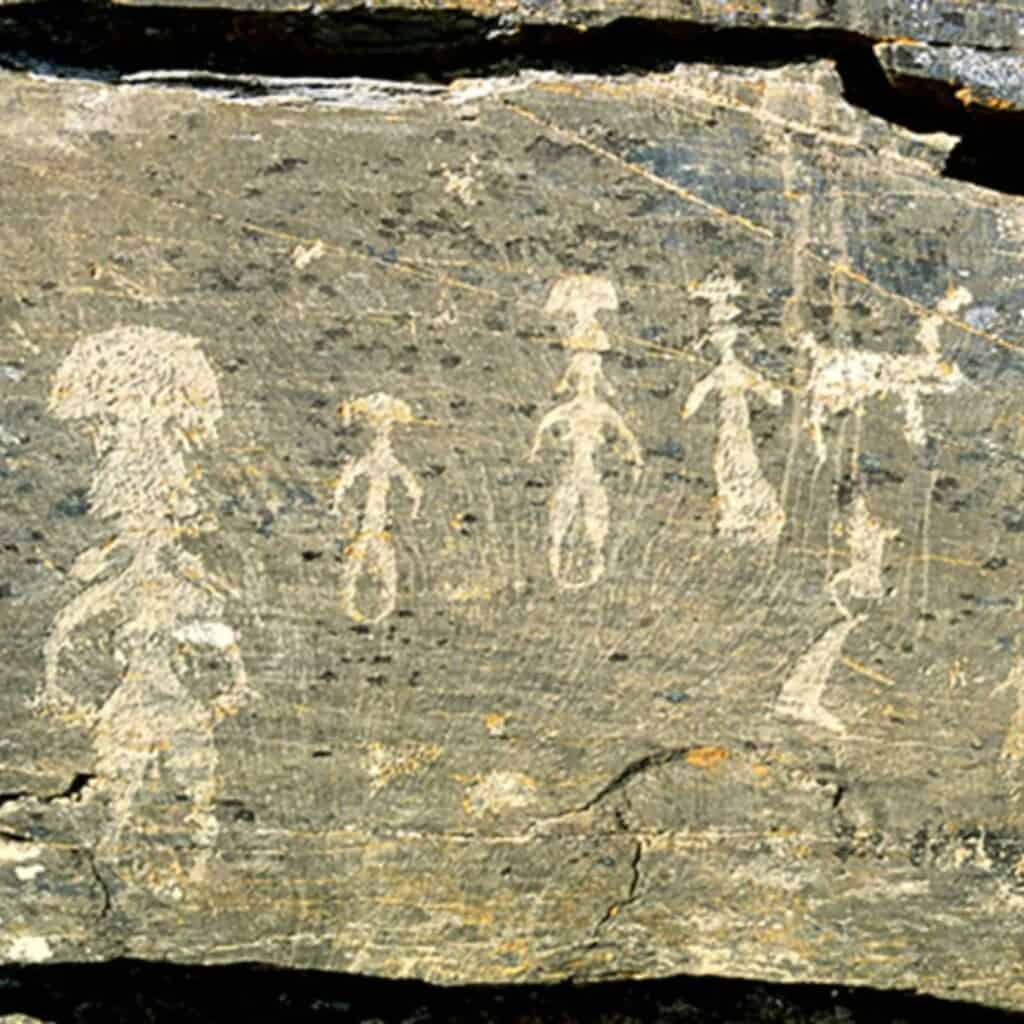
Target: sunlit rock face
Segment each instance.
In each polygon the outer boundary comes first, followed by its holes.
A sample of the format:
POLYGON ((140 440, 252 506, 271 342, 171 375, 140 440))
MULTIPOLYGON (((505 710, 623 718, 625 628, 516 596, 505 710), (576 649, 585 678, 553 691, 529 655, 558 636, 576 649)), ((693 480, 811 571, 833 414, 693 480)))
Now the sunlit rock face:
POLYGON ((830 61, 773 68, 688 66, 608 77, 546 71, 437 85, 351 81, 263 90, 0 76, 4 290, 0 298, 0 627, 6 659, 0 740, 0 957, 18 964, 133 957, 207 963, 247 961, 451 983, 705 975, 872 985, 1024 1008, 1016 936, 1024 901, 1024 655, 1020 647, 1024 222, 1016 199, 942 177, 955 137, 912 134, 847 104, 830 61))

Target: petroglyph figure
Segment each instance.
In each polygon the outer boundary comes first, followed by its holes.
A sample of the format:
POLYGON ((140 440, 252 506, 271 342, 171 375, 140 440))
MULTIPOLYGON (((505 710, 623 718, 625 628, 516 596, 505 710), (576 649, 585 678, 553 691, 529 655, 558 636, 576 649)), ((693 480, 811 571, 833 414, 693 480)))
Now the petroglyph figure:
POLYGON ((234 629, 222 621, 226 592, 209 578, 200 559, 182 546, 182 539, 214 530, 202 516, 188 454, 213 439, 223 412, 215 376, 196 339, 153 328, 119 328, 81 340, 72 349, 53 380, 49 409, 59 419, 82 419, 90 430, 98 463, 90 494, 91 513, 110 519, 119 532, 110 543, 83 552, 71 567, 70 576, 88 586, 57 615, 45 646, 45 678, 36 705, 91 725, 97 757, 93 790, 107 795, 112 819, 97 850, 104 859, 116 856, 122 833, 131 825, 142 790, 150 777, 167 776, 191 801, 187 819, 196 849, 190 873, 194 880, 202 878, 219 829, 213 811, 218 761, 213 732, 218 720, 252 697, 234 629), (85 703, 61 685, 62 660, 75 650, 78 630, 102 616, 108 623, 120 675, 99 707, 85 703), (195 699, 186 683, 189 650, 208 647, 220 652, 230 672, 230 682, 211 703, 195 699))
POLYGON ((1014 762, 1024 760, 1024 660, 1017 657, 1005 681, 993 691, 993 696, 1008 689, 1016 691, 1018 703, 1009 725, 1001 750, 1001 759, 1014 762))
POLYGON ((572 353, 565 375, 555 391, 558 395, 574 389, 574 397, 547 414, 538 427, 528 459, 537 460, 545 434, 562 427, 571 455, 550 502, 549 535, 549 564, 553 578, 564 589, 578 589, 595 583, 606 573, 605 546, 610 525, 610 504, 595 457, 606 436, 622 439, 629 449, 628 459, 638 468, 643 465, 643 450, 619 413, 602 396, 613 397, 616 391, 604 376, 600 352, 609 350, 609 342, 596 317, 599 311, 619 308, 613 284, 605 278, 585 275, 568 275, 559 279, 552 289, 544 312, 574 317, 572 333, 563 343, 572 353), (564 551, 576 545, 572 538, 573 528, 581 529, 590 551, 590 571, 582 580, 566 580, 564 569, 564 551))
POLYGON ((843 620, 830 627, 801 658, 783 686, 775 706, 776 713, 817 725, 836 733, 844 733, 844 727, 837 717, 825 709, 821 703, 825 688, 849 634, 867 618, 866 612, 854 615, 842 600, 841 591, 846 590, 846 596, 877 601, 887 595, 881 578, 885 544, 898 534, 897 530, 883 527, 870 513, 863 495, 858 494, 853 503, 847 526, 850 560, 849 566, 835 574, 828 583, 828 591, 832 601, 843 616, 843 620))
POLYGON ((363 417, 377 433, 369 451, 346 467, 335 489, 332 506, 332 513, 340 515, 343 499, 360 477, 367 477, 367 494, 358 535, 347 547, 341 594, 342 606, 354 621, 380 622, 394 610, 398 591, 398 573, 389 524, 388 500, 392 478, 398 479, 405 487, 412 502, 411 519, 417 519, 423 495, 422 489, 410 470, 395 458, 392 448, 391 433, 394 423, 413 423, 413 416, 407 403, 383 393, 377 393, 342 404, 340 411, 345 422, 350 424, 355 417, 363 417), (365 615, 358 609, 358 585, 363 574, 379 582, 381 596, 376 616, 365 615))
POLYGON ((785 523, 785 516, 774 490, 763 474, 751 431, 748 395, 752 394, 776 408, 782 406, 783 392, 740 362, 734 351, 739 329, 732 323, 740 311, 731 301, 741 290, 732 277, 712 277, 695 289, 695 295, 710 300, 712 326, 709 339, 719 353, 719 366, 695 385, 684 406, 682 415, 685 420, 695 415, 709 396, 716 392, 719 399, 719 430, 714 464, 718 501, 718 530, 735 541, 776 544, 785 523))
POLYGON ((967 289, 960 287, 953 290, 938 304, 936 313, 922 320, 917 336, 922 352, 917 355, 890 355, 875 352, 839 350, 819 345, 809 332, 801 336, 801 345, 810 356, 812 364, 808 386, 808 419, 819 465, 825 462, 827 451, 823 429, 828 416, 850 411, 862 420, 868 399, 884 399, 891 394, 899 397, 903 405, 905 434, 910 445, 921 448, 927 441, 921 396, 953 393, 966 382, 957 364, 943 361, 939 340, 939 328, 945 319, 973 300, 967 289))
POLYGON ((775 712, 780 715, 800 720, 836 733, 843 733, 845 729, 841 721, 823 707, 822 698, 835 663, 841 655, 843 647, 850 632, 862 623, 867 616, 849 617, 833 625, 822 635, 800 659, 783 686, 775 705, 775 712))
POLYGON ((847 524, 847 533, 850 556, 850 566, 831 577, 828 587, 833 601, 844 614, 850 614, 840 597, 840 586, 845 585, 848 595, 856 598, 877 600, 885 596, 882 578, 882 565, 886 543, 900 534, 897 529, 883 527, 879 521, 870 514, 864 496, 859 493, 852 503, 852 511, 847 524))

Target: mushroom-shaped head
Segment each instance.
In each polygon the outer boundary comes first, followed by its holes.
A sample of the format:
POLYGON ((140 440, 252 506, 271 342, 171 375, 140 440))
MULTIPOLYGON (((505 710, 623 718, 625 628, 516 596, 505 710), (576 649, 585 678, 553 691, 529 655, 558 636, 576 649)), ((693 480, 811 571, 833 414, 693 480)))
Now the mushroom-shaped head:
POLYGON ((581 318, 594 315, 601 310, 617 310, 619 305, 616 291, 613 284, 608 278, 592 275, 571 274, 559 278, 552 287, 544 311, 550 315, 571 315, 581 318))
POLYGON ((183 430, 197 435, 213 434, 223 411, 216 378, 196 338, 152 327, 120 327, 81 339, 72 348, 53 378, 48 409, 56 417, 66 419, 100 416, 108 420, 147 421, 156 426, 172 420, 183 430))

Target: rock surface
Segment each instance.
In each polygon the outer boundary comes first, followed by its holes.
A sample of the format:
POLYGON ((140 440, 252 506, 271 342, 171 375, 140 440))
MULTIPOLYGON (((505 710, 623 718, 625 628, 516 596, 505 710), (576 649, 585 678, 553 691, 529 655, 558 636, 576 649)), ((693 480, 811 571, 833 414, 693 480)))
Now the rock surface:
MULTIPOLYGON (((386 8, 391 11, 464 12, 478 18, 501 18, 506 26, 525 24, 603 26, 621 19, 645 19, 695 23, 720 28, 783 28, 840 30, 879 38, 904 38, 939 44, 1001 49, 1020 48, 1024 39, 1024 6, 1019 1, 976 0, 968 5, 959 0, 812 0, 683 0, 671 4, 660 0, 400 0, 386 8)), ((90 7, 196 10, 208 9, 260 13, 309 13, 311 6, 306 0, 115 0, 107 3, 88 3, 90 7)), ((326 0, 315 5, 315 13, 325 15, 373 10, 375 5, 353 0, 326 0)), ((0 0, 0 5, 27 6, 15 0, 0 0)))
MULTIPOLYGON (((138 956, 219 963, 244 960, 454 983, 716 974, 893 987, 1023 1009, 1024 809, 1024 659, 1020 646, 1024 216, 1017 201, 940 177, 954 138, 911 135, 846 105, 832 65, 768 70, 684 66, 672 73, 608 78, 547 74, 421 87, 352 82, 312 98, 298 86, 240 103, 192 89, 0 77, 5 288, 0 303, 0 625, 9 664, 0 699, 0 955, 12 964, 138 956)), ((992 32, 971 14, 960 36, 992 32)))

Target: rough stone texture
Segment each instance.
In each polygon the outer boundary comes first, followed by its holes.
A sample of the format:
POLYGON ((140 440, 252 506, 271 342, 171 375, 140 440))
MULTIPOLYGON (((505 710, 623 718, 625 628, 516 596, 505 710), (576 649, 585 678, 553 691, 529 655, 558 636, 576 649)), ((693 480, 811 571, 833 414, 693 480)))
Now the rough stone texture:
POLYGON ((907 42, 877 45, 875 52, 887 75, 898 84, 929 81, 948 86, 953 94, 953 98, 968 108, 977 107, 986 112, 1018 113, 1024 110, 1024 70, 1019 53, 993 54, 962 46, 939 47, 907 42))
POLYGON ((0 953, 7 962, 144 957, 215 963, 246 960, 447 982, 531 981, 702 973, 905 988, 1021 1009, 1024 722, 1020 623, 1022 287, 1020 203, 939 177, 953 138, 913 136, 846 106, 829 64, 770 72, 688 67, 672 74, 604 79, 547 75, 429 90, 354 86, 330 100, 233 103, 193 91, 0 77, 2 236, 0 622, 8 668, 0 699, 0 953))
MULTIPOLYGON (((881 38, 909 38, 936 43, 1003 49, 1021 47, 1024 36, 1024 4, 1019 0, 965 2, 958 0, 790 0, 558 0, 402 0, 390 9, 430 11, 464 11, 480 17, 500 17, 508 24, 574 24, 591 27, 605 25, 622 18, 641 18, 691 22, 719 27, 780 27, 810 29, 838 29, 881 38)), ((112 3, 111 7, 228 9, 241 11, 306 12, 311 6, 304 0, 128 0, 112 3)), ((326 0, 316 5, 316 12, 329 13, 373 9, 376 5, 344 0, 326 0)))

